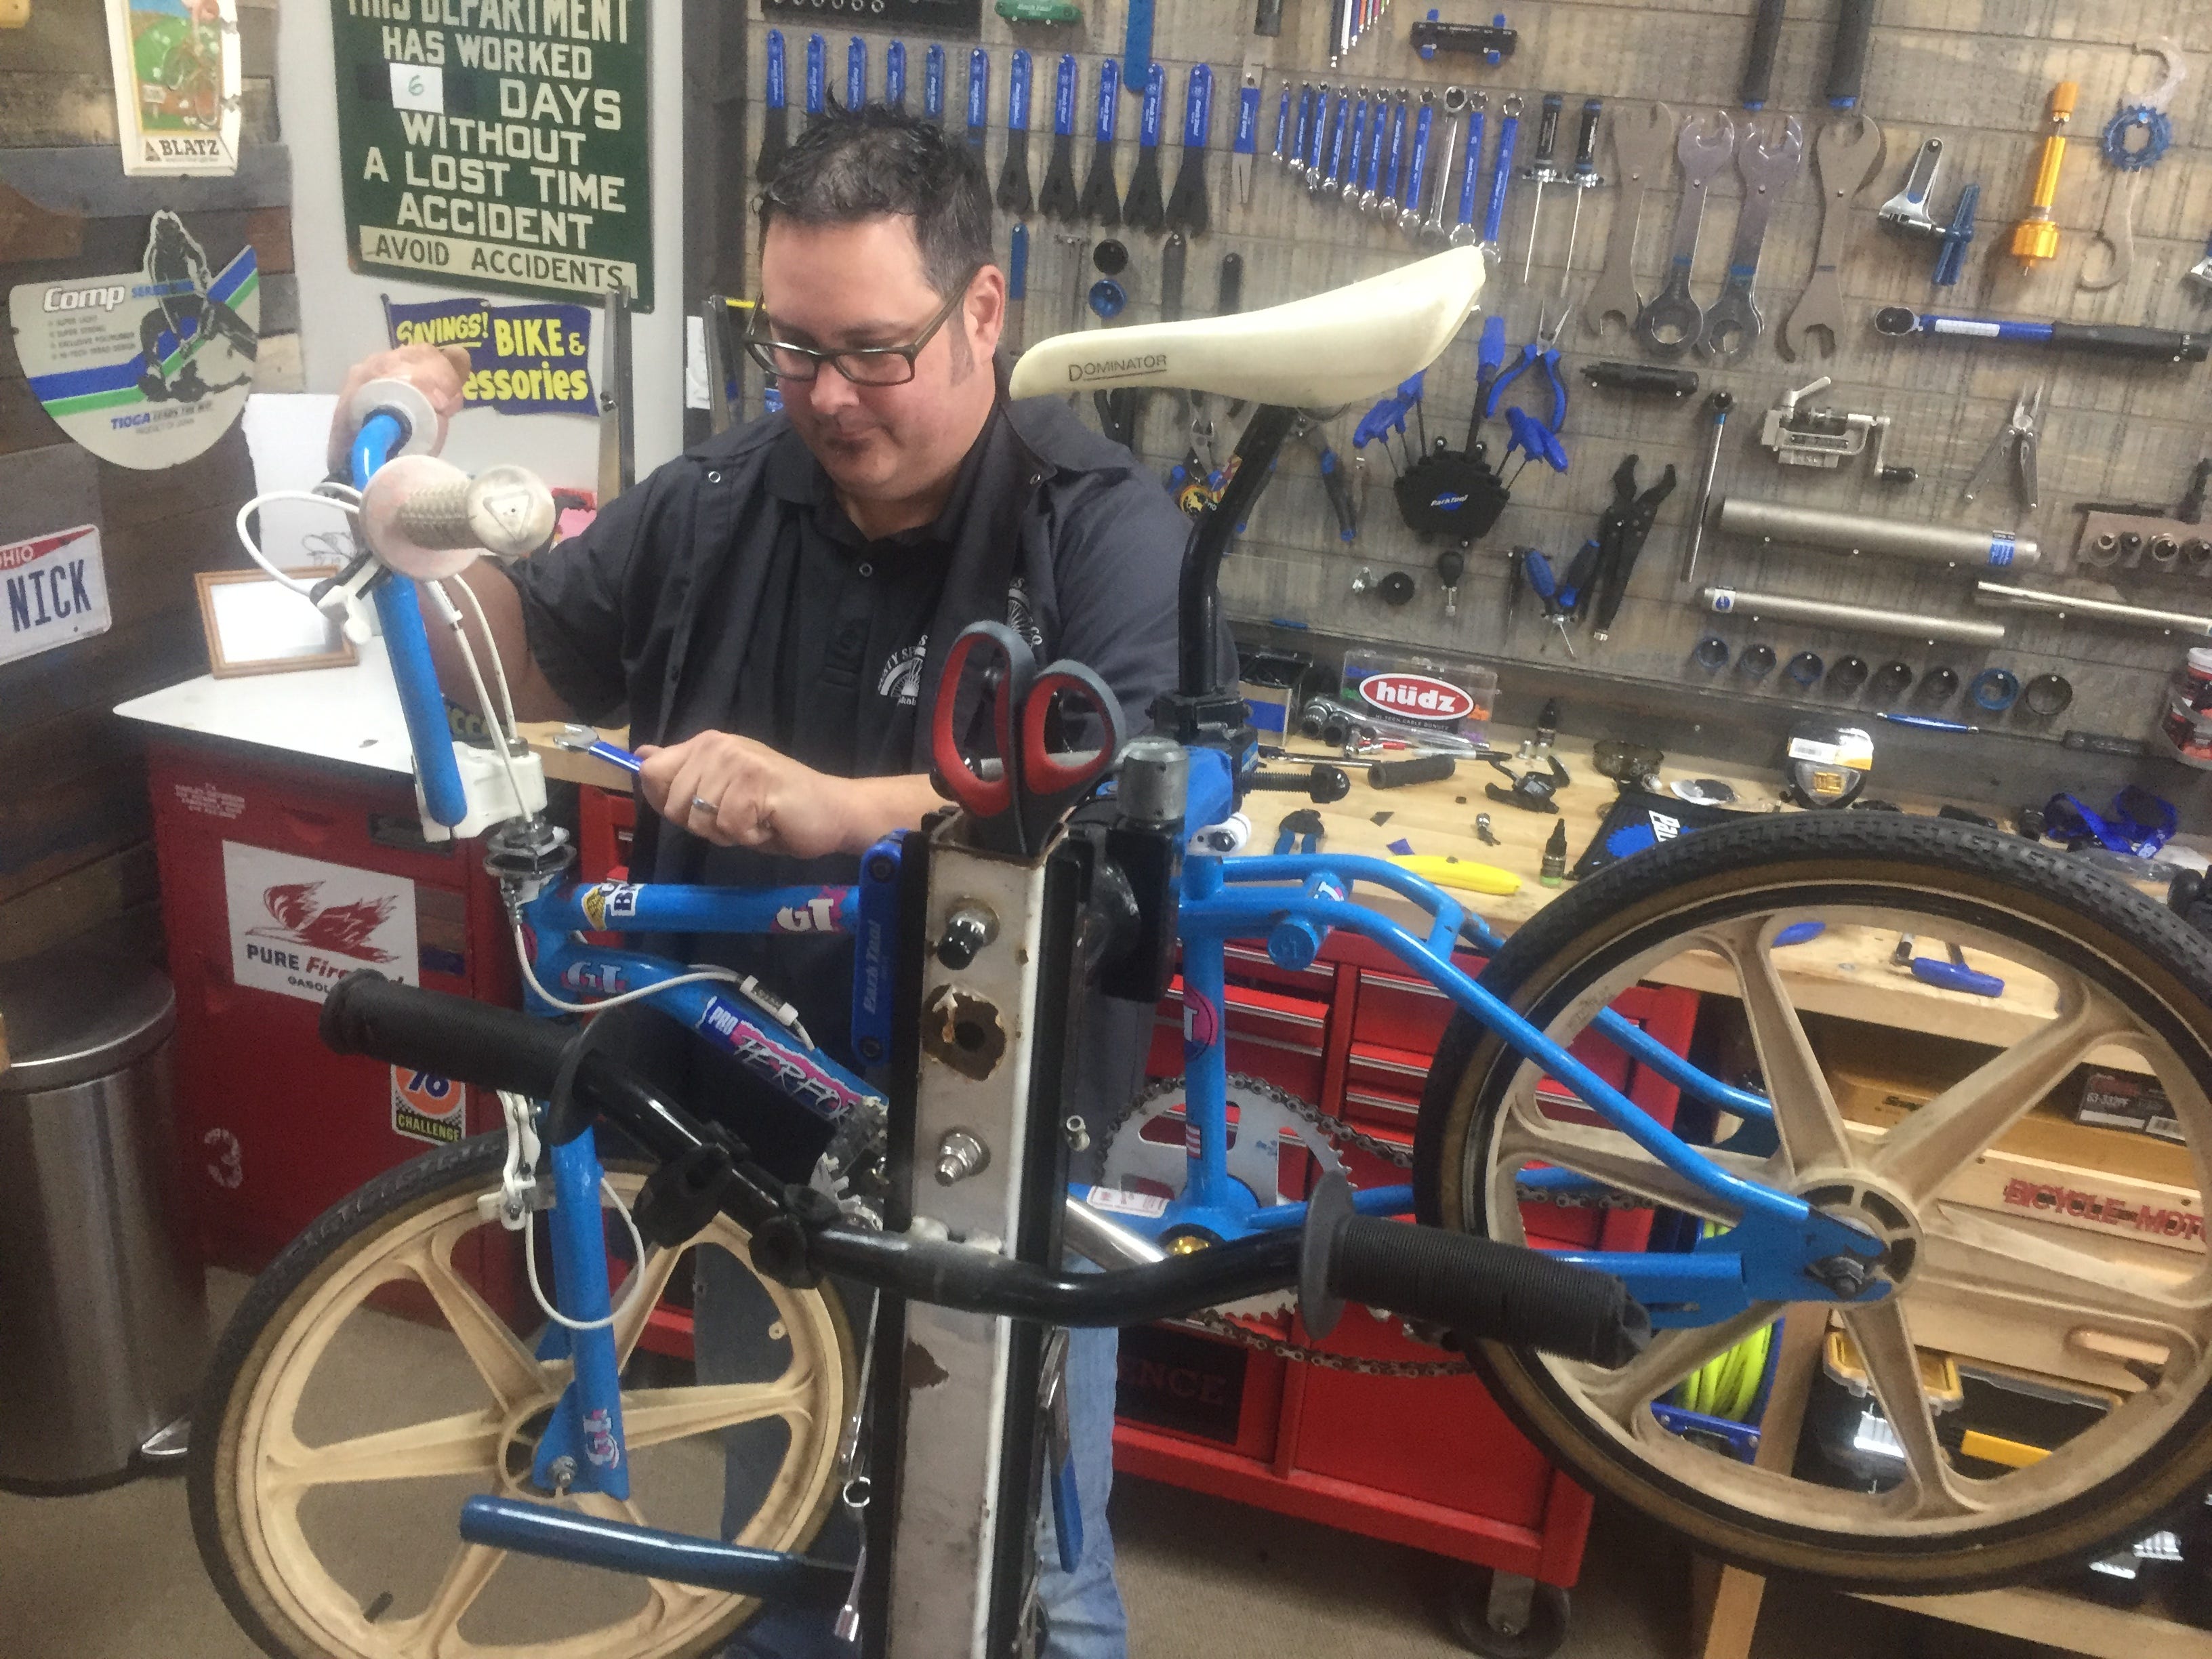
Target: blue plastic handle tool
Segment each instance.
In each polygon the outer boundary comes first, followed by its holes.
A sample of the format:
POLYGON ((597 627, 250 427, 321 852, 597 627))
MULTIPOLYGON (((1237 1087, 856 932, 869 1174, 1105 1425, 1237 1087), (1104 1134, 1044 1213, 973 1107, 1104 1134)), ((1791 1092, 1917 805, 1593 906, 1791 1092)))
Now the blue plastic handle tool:
POLYGON ((1389 157, 1383 180, 1382 197, 1395 203, 1402 203, 1401 190, 1406 148, 1408 106, 1401 97, 1394 103, 1389 157))
POLYGON ((1329 140, 1328 165, 1323 182, 1327 188, 1340 188, 1344 173, 1348 131, 1352 124, 1352 100, 1348 94, 1340 97, 1329 140))
POLYGON ((1062 53, 1056 71, 1054 112, 1054 131, 1056 137, 1073 137, 1078 89, 1079 70, 1077 59, 1073 53, 1062 53))
MULTIPOLYGON (((1437 47, 1432 44, 1425 44, 1417 48, 1418 54, 1425 62, 1433 60, 1437 47)), ((1439 10, 1431 7, 1426 15, 1427 21, 1435 21, 1439 20, 1439 10)))
POLYGON ((968 143, 974 148, 982 149, 988 122, 988 93, 990 62, 988 52, 980 47, 971 50, 968 79, 967 114, 968 143))
POLYGON ((1882 711, 1877 714, 1877 718, 1894 724, 1940 732, 1969 733, 1978 732, 1981 729, 1977 726, 1939 717, 1882 711))
POLYGON ((1126 25, 1122 72, 1123 81, 1133 89, 1139 86, 1152 61, 1154 0, 1131 0, 1126 25))
POLYGON ((809 118, 822 115, 824 108, 826 71, 826 43, 821 33, 810 34, 807 48, 805 93, 805 112, 809 118))
POLYGON ((1486 115, 1484 106, 1480 103, 1472 105, 1467 114, 1468 125, 1455 222, 1460 226, 1472 226, 1477 191, 1478 172, 1485 137, 1486 115))
POLYGON ((1517 405, 1509 407, 1505 412, 1512 440, 1508 454, 1515 446, 1551 467, 1554 471, 1564 472, 1568 470, 1568 459, 1555 432, 1517 405))
POLYGON ((1200 149, 1205 148, 1209 139, 1211 118, 1212 70, 1205 64, 1196 64, 1189 70, 1187 82, 1183 143, 1186 149, 1200 149))
POLYGON ((1030 55, 1026 50, 1017 48, 1013 53, 1009 82, 1008 131, 1027 133, 1030 125, 1030 84, 1032 63, 1030 55))
POLYGON ((1310 83, 1304 83, 1300 88, 1295 126, 1291 137, 1285 163, 1293 173, 1303 173, 1306 166, 1306 156, 1315 112, 1316 98, 1315 89, 1310 83))
POLYGON ((1502 313, 1494 313, 1486 317, 1480 336, 1478 351, 1479 381, 1486 388, 1503 365, 1505 349, 1505 323, 1502 313))
POLYGON ((1311 127, 1307 135, 1306 172, 1310 180, 1320 175, 1326 155, 1328 131, 1332 113, 1330 87, 1325 84, 1319 88, 1314 109, 1311 127))
POLYGON ((1232 143, 1232 154, 1255 155, 1261 97, 1261 88, 1256 82, 1241 88, 1236 128, 1232 143))
POLYGON ((1368 156, 1364 178, 1362 184, 1361 205, 1363 209, 1369 205, 1379 191, 1386 148, 1385 138, 1392 101, 1379 91, 1374 100, 1368 137, 1368 156))
POLYGON ((1973 240, 1980 187, 1978 183, 1970 183, 1963 186, 1948 227, 1945 229, 1931 280, 1935 287, 1954 286, 1960 276, 1967 251, 1973 240))
POLYGON ((1422 205, 1435 109, 1431 101, 1423 100, 1415 120, 1413 141, 1407 187, 1401 203, 1402 210, 1418 215, 1422 205))
POLYGON ((886 48, 885 61, 884 103, 890 107, 903 110, 906 98, 907 49, 902 40, 894 40, 886 48))
POLYGON ((1146 70, 1139 141, 1140 148, 1155 149, 1159 142, 1164 83, 1164 70, 1161 64, 1153 62, 1146 70))
POLYGON ((1290 155, 1286 148, 1289 140, 1291 102, 1291 94, 1289 82, 1285 81, 1282 83, 1271 158, 1279 163, 1287 161, 1290 155))
POLYGON ((1026 268, 1029 253, 1029 231, 1026 223, 1018 221, 1012 228, 1008 278, 1008 299, 1011 303, 1025 300, 1026 268))
MULTIPOLYGON (((375 584, 374 594, 411 747, 426 813, 435 823, 448 827, 460 823, 467 813, 466 798, 453 750, 453 740, 414 582, 389 574, 375 584)), ((363 488, 394 448, 405 442, 405 426, 396 415, 378 410, 364 421, 351 449, 352 472, 356 488, 363 488)))
POLYGON ((765 103, 768 108, 780 110, 787 107, 786 59, 784 38, 781 30, 770 30, 768 35, 765 103))
POLYGON ((1516 146, 1519 120, 1516 107, 1510 100, 1499 123, 1498 149, 1494 157, 1480 244, 1492 258, 1498 253, 1502 218, 1510 180, 1512 161, 1516 146))
POLYGON ((848 110, 857 110, 867 102, 867 44, 862 37, 855 35, 849 40, 846 80, 845 107, 848 110))
POLYGON ((1364 161, 1364 147, 1369 104, 1364 88, 1348 125, 1348 149, 1341 184, 1342 190, 1348 193, 1356 192, 1361 180, 1364 161))
POLYGON ((1110 144, 1115 140, 1118 120, 1119 69, 1114 59, 1102 61, 1094 123, 1094 140, 1099 143, 1110 144))
POLYGON ((1525 550, 1522 556, 1522 574, 1531 590, 1549 606, 1556 603, 1559 592, 1557 580, 1547 558, 1540 550, 1531 548, 1525 550))
POLYGON ((941 125, 945 109, 945 52, 941 44, 932 44, 926 52, 924 67, 924 112, 927 118, 941 125))
MULTIPOLYGON (((1910 968, 1915 978, 1942 988, 1988 998, 2001 997, 2006 988, 2003 978, 1967 968, 1961 959, 1948 960, 1915 956, 1910 968)), ((1949 949, 1955 953, 1958 948, 1952 945, 1949 949)))
POLYGON ((1807 943, 1824 933, 1826 923, 1820 921, 1804 921, 1787 925, 1776 934, 1771 945, 1777 947, 1786 947, 1807 943))

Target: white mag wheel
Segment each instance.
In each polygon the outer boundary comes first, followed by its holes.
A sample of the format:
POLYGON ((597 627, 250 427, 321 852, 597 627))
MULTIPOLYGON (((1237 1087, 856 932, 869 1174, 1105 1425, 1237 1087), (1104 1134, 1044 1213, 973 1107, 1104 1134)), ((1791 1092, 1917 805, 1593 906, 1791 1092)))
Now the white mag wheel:
MULTIPOLYGON (((328 1212, 258 1279, 219 1346, 196 1419, 188 1481, 195 1531, 205 1565, 239 1623, 277 1659, 670 1659, 712 1651, 757 1606, 744 1597, 465 1546, 456 1530, 460 1503, 478 1492, 553 1502, 530 1485, 532 1451, 569 1368, 534 1357, 544 1321, 524 1279, 519 1237, 478 1218, 477 1198, 496 1187, 505 1138, 495 1134, 445 1148, 378 1178, 328 1212)), ((776 1549, 802 1549, 817 1532, 834 1495, 836 1438, 854 1384, 847 1324, 834 1296, 780 1286, 750 1273, 743 1231, 719 1217, 680 1249, 651 1249, 639 1267, 618 1218, 606 1212, 632 1498, 564 1497, 561 1504, 604 1516, 776 1549), (698 1361, 676 1358, 647 1324, 704 1273, 720 1286, 715 1330, 700 1330, 698 1361)), ((627 1205, 643 1173, 616 1165, 609 1178, 627 1205)), ((551 1291, 550 1251, 539 1238, 539 1275, 551 1291)))
MULTIPOLYGON (((1887 1297, 1828 1314, 1806 1303, 1777 1393, 1787 1396, 1815 1367, 1870 1380, 1879 1454, 1840 1474, 1814 1433, 1753 1465, 1663 1426, 1651 1408, 1694 1370, 1789 1310, 1771 1302, 1717 1325, 1662 1332, 1639 1359, 1612 1373, 1487 1344, 1475 1358, 1501 1401, 1576 1474, 1746 1566, 1907 1594, 1939 1593, 2016 1579, 2150 1530, 2212 1479, 2212 1286, 2201 1220, 2212 1128, 2212 947, 2163 908, 2069 857, 2006 835, 1930 818, 1843 813, 1773 818, 1705 831, 1613 866, 1542 912, 1497 957, 1484 981, 1557 1042, 1604 1046, 1592 1017, 1641 980, 1684 984, 1736 1002, 1775 1114, 1765 1139, 1745 1134, 1714 1161, 1855 1221, 1887 1243, 1887 1297), (1992 1388, 2046 1391, 2084 1407, 2046 1455, 1989 1457, 1945 1386, 1944 1359, 1992 1388), (2180 1145, 2072 1123, 2079 1068, 2093 1061, 2154 1083, 2171 1103, 2180 1145), (2004 980, 2001 997, 1931 991, 1892 956, 1909 932, 1916 957, 1947 963, 1955 944, 1972 969, 2004 980), (1907 1065, 1932 1074, 1923 1104, 1863 1085, 1907 1065), (2064 1163, 2102 1135, 2112 1157, 2091 1170, 2064 1163), (1826 932, 1811 945, 1778 943, 1783 929, 1818 921, 1826 932)), ((1522 1202, 1531 1167, 1579 1171, 1613 1204, 1650 1218, 1652 1248, 1678 1248, 1734 1213, 1540 1083, 1537 1069, 1462 1016, 1440 1048, 1423 1107, 1416 1157, 1416 1194, 1427 1221, 1516 1243, 1571 1231, 1558 1206, 1522 1202)))

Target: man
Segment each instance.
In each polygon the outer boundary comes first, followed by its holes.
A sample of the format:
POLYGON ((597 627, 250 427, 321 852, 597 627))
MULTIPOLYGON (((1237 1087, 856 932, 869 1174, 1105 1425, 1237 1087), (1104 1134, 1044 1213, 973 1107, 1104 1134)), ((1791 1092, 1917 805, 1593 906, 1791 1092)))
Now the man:
MULTIPOLYGON (((994 362, 1006 303, 984 172, 974 153, 928 123, 873 107, 817 122, 785 155, 762 198, 762 295, 749 349, 778 377, 785 411, 718 436, 655 471, 577 538, 503 573, 469 573, 506 659, 520 718, 603 720, 626 708, 653 819, 641 816, 630 867, 641 879, 780 885, 852 881, 866 847, 941 804, 927 775, 927 716, 951 641, 974 620, 1008 621, 1049 657, 1070 656, 1100 673, 1135 723, 1174 679, 1176 586, 1188 525, 1128 452, 1084 428, 1059 399, 1009 402, 994 362)), ((1055 1656, 1109 1659, 1126 1649, 1103 1509, 1110 1471, 1112 1335, 1079 1333, 1071 1367, 1086 1553, 1075 1575, 1062 1575, 1048 1551, 1043 1590, 1055 1656)), ((685 960, 705 953, 756 974, 798 1005, 817 1042, 841 1052, 848 1039, 850 941, 801 938, 684 944, 685 960)), ((1150 1011, 1100 1003, 1083 1067, 1093 1122, 1126 1104, 1139 1076, 1150 1011)), ((368 377, 404 374, 447 416, 459 407, 464 356, 415 346, 372 358, 353 370, 339 404, 368 377)), ((756 1148, 802 1175, 819 1147, 780 1102, 737 1121, 756 1148)), ((753 1089, 728 1060, 691 1044, 694 1100, 744 1098, 753 1089)), ((807 1644, 750 1651, 830 1652, 819 1620, 807 1644)), ((441 678, 459 699, 465 677, 441 657, 441 678)))

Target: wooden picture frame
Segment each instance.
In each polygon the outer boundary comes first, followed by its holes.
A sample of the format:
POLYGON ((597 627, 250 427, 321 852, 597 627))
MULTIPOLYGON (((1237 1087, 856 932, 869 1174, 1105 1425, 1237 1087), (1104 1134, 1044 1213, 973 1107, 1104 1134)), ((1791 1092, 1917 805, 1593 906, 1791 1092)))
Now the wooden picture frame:
MULTIPOLYGON (((263 570, 247 569, 197 573, 195 580, 212 677, 219 678, 349 665, 356 662, 358 654, 337 621, 314 611, 304 598, 284 588, 263 570)), ((328 571, 302 570, 285 573, 304 580, 327 577, 328 571)))

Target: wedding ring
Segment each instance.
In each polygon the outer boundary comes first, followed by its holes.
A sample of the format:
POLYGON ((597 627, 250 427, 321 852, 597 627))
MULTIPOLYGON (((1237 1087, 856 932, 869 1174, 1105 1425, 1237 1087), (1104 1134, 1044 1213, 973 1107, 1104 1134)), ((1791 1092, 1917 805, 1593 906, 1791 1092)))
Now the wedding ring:
POLYGON ((691 811, 696 812, 703 812, 711 816, 718 812, 717 804, 696 795, 691 801, 691 811))

